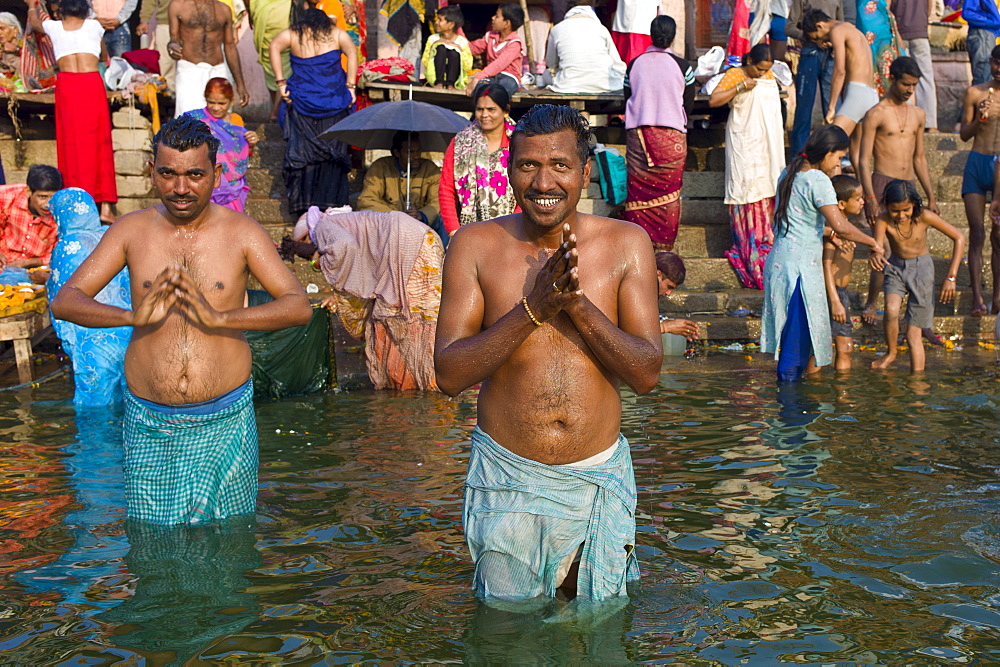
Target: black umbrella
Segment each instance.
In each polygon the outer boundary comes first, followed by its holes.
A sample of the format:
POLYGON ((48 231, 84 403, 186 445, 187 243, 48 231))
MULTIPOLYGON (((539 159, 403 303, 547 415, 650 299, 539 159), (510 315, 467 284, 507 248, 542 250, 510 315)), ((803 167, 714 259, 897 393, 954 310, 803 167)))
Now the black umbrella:
POLYGON ((398 131, 414 132, 420 134, 421 148, 426 151, 441 152, 445 151, 451 139, 469 124, 468 120, 450 110, 423 102, 408 100, 375 104, 349 116, 331 127, 321 134, 322 138, 332 139, 365 149, 390 149, 393 135, 398 131))
MULTIPOLYGON (((419 134, 421 150, 444 152, 453 136, 469 125, 469 121, 452 111, 427 103, 412 100, 378 103, 352 114, 323 132, 319 137, 336 140, 365 149, 391 149, 392 139, 396 132, 405 131, 419 134)), ((410 165, 407 163, 407 193, 406 208, 410 207, 410 165)))

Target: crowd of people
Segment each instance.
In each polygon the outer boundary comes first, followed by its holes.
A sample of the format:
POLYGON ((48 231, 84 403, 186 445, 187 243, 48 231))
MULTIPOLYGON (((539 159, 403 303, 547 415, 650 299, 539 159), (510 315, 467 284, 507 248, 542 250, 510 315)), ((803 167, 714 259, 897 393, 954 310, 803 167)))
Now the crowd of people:
MULTIPOLYGON (((214 0, 175 0, 141 9, 164 14, 178 115, 152 137, 151 185, 161 203, 100 225, 115 196, 105 95, 97 66, 108 40, 117 41, 127 3, 91 16, 87 0, 63 0, 57 18, 29 0, 30 29, 47 35, 55 53, 58 166, 32 166, 25 185, 0 186, 0 269, 36 270, 35 282, 48 281, 56 327, 74 366, 78 405, 125 402, 123 480, 130 519, 165 524, 199 524, 255 511, 258 458, 250 348, 242 332, 276 330, 310 323, 313 309, 282 255, 307 258, 335 292, 327 301, 364 346, 375 387, 437 389, 451 396, 480 385, 462 517, 479 597, 507 604, 551 599, 559 588, 587 602, 621 598, 639 574, 635 549, 636 489, 628 443, 620 431, 621 383, 642 395, 659 383, 663 332, 697 337, 696 322, 660 319, 657 299, 685 282, 684 261, 673 251, 680 219, 689 119, 698 82, 689 63, 673 50, 676 22, 623 0, 609 32, 586 1, 570 1, 546 48, 552 90, 570 92, 589 86, 625 90, 627 194, 621 221, 576 210, 591 180, 593 134, 585 116, 566 105, 537 105, 514 122, 511 99, 526 81, 520 5, 500 4, 483 39, 467 40, 460 8, 440 8, 420 62, 429 86, 466 91, 474 103, 473 121, 450 140, 440 169, 426 157, 419 133, 395 132, 389 154, 369 166, 354 212, 348 204, 349 147, 322 134, 353 109, 364 56, 363 23, 356 5, 306 2, 280 21, 282 3, 251 3, 256 43, 288 145, 283 169, 289 209, 300 221, 281 249, 245 211, 249 157, 259 139, 231 107, 247 95, 234 47, 233 10, 214 0), (246 300, 251 276, 269 293, 270 301, 246 300), (469 69, 475 55, 485 56, 482 70, 469 69)), ((932 228, 952 240, 951 260, 937 298, 952 301, 966 238, 940 216, 923 147, 925 131, 934 130, 932 69, 920 60, 922 31, 905 31, 912 57, 899 53, 886 3, 870 0, 849 20, 845 6, 774 0, 737 11, 735 63, 706 82, 709 106, 727 108, 725 194, 734 241, 727 255, 743 286, 764 290, 761 349, 776 355, 778 380, 792 382, 822 366, 851 367, 850 285, 856 246, 867 246, 872 274, 865 317, 873 317, 877 294, 883 292, 888 353, 873 365, 884 369, 895 361, 903 300, 911 369, 924 370, 923 340, 932 324, 936 285, 927 234, 932 228), (791 83, 788 36, 802 40, 795 77, 800 98, 786 155, 780 86, 791 83), (811 110, 819 86, 824 123, 813 129, 811 110)), ((1000 47, 991 48, 988 80, 974 82, 965 95, 961 136, 974 141, 962 188, 969 220, 974 314, 988 310, 979 290, 986 195, 994 192, 993 214, 1000 214, 1000 142, 993 93, 1000 85, 1000 47)), ((406 49, 405 16, 389 10, 385 29, 406 49)), ((892 12, 913 28, 926 13, 897 0, 892 12)), ((1000 263, 993 261, 995 311, 1000 263)), ((1000 232, 993 226, 994 260, 1000 250, 1000 232)), ((970 32, 970 55, 982 50, 970 32)))

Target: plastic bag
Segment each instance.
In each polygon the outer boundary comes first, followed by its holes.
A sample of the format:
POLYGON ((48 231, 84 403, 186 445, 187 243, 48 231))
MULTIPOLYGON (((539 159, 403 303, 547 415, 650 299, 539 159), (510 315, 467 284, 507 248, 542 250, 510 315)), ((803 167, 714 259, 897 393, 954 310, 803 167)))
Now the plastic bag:
POLYGON ((716 74, 720 72, 726 58, 725 50, 720 46, 714 46, 707 52, 698 58, 698 63, 694 73, 695 76, 707 76, 716 74))
POLYGON ((594 150, 595 160, 598 166, 599 181, 602 195, 606 202, 612 205, 618 205, 625 201, 627 194, 627 171, 625 158, 620 155, 617 150, 598 144, 594 150))
POLYGON ((124 58, 118 57, 112 57, 107 66, 103 69, 102 76, 107 89, 113 91, 126 89, 134 76, 138 71, 129 64, 124 58))
MULTIPOLYGON (((314 308, 312 318, 308 324, 275 331, 248 331, 244 333, 252 352, 252 377, 254 381, 255 396, 276 398, 320 392, 327 388, 328 378, 332 376, 334 387, 336 382, 335 360, 331 362, 332 356, 329 313, 325 308, 314 308)), ((273 300, 268 293, 260 290, 248 290, 248 306, 255 306, 273 300)))

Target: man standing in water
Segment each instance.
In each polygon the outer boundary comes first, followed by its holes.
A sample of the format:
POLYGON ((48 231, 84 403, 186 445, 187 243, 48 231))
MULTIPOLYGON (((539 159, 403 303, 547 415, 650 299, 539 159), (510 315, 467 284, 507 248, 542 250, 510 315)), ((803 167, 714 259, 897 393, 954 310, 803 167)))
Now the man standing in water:
POLYGON ((169 56, 177 61, 175 78, 176 102, 175 116, 179 117, 188 111, 203 108, 205 104, 204 91, 209 80, 216 77, 228 78, 234 82, 241 106, 246 106, 250 99, 244 84, 239 56, 235 40, 232 11, 228 6, 217 0, 170 0, 168 11, 170 29, 169 56))
MULTIPOLYGON (((962 196, 969 227, 968 264, 973 301, 971 315, 976 318, 990 312, 984 301, 982 293, 982 271, 985 236, 984 218, 987 194, 993 187, 994 166, 1000 153, 1000 73, 1000 46, 995 46, 991 52, 989 66, 992 80, 971 86, 965 92, 960 136, 963 141, 974 140, 963 175, 962 196)), ((993 284, 992 309, 995 314, 1000 310, 1000 224, 994 219, 990 236, 992 250, 991 263, 993 284)))
POLYGON ((452 396, 481 381, 465 497, 464 528, 475 565, 475 590, 485 600, 515 601, 554 596, 557 588, 577 589, 581 599, 597 600, 625 594, 625 582, 639 578, 634 553, 636 492, 628 443, 620 433, 620 381, 642 395, 657 385, 662 356, 658 322, 656 268, 651 242, 644 231, 633 224, 575 212, 581 193, 590 181, 589 124, 577 111, 565 106, 536 105, 520 120, 511 138, 509 179, 522 213, 462 227, 453 238, 445 264, 435 360, 439 388, 452 396))
POLYGON ((209 201, 221 175, 221 165, 214 163, 218 143, 204 123, 186 116, 166 123, 153 140, 152 180, 162 204, 121 217, 105 234, 91 255, 64 285, 51 305, 54 317, 92 328, 133 326, 133 335, 125 356, 126 394, 123 465, 128 517, 165 524, 198 523, 253 512, 257 489, 257 434, 252 402, 251 354, 243 330, 273 330, 308 323, 312 312, 302 288, 278 256, 267 233, 252 219, 209 201), (131 272, 133 311, 98 303, 93 297, 126 265, 131 272), (244 308, 244 294, 251 273, 275 299, 267 304, 244 308))

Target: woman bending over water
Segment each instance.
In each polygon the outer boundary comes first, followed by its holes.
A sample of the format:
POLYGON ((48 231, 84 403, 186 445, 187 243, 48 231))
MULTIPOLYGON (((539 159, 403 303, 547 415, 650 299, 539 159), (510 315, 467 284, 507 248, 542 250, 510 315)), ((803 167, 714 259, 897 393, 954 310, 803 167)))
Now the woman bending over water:
POLYGON ((832 340, 827 297, 822 264, 823 235, 826 224, 843 239, 870 246, 872 253, 882 254, 883 250, 877 242, 848 222, 838 207, 838 199, 829 178, 840 171, 840 161, 847 153, 850 143, 848 135, 836 125, 825 125, 813 132, 801 153, 793 158, 779 179, 774 228, 774 244, 764 265, 764 306, 761 334, 761 351, 775 354, 778 360, 778 381, 793 381, 832 362, 832 340))

